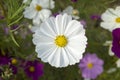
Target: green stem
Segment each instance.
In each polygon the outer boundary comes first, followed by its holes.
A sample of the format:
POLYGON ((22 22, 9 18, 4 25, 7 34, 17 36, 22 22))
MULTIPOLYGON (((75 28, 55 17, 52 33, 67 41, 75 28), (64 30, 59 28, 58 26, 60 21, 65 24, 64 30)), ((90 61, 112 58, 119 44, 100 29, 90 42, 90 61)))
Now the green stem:
POLYGON ((10 26, 16 23, 22 19, 23 18, 23 14, 22 16, 13 22, 7 25, 10 26))
POLYGON ((17 29, 11 30, 11 32, 15 32, 17 30, 22 26, 24 25, 21 25, 16 28, 17 29))
POLYGON ((16 40, 15 41, 15 37, 14 37, 12 32, 10 30, 10 35, 14 43, 19 47, 20 47, 16 40))
POLYGON ((25 7, 26 6, 21 5, 21 6, 13 15, 10 19, 12 19, 20 13, 25 7))
POLYGON ((5 10, 2 4, 2 1, 0 0, 0 6, 3 12, 3 15, 6 16, 5 10))
POLYGON ((118 0, 113 0, 105 3, 106 4, 110 4, 118 0))

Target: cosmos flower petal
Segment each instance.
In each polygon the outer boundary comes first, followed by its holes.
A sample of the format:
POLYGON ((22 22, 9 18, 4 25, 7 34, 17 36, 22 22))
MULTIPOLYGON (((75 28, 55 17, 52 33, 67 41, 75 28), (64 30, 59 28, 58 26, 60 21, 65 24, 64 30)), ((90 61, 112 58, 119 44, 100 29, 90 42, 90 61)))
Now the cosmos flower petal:
POLYGON ((49 29, 55 33, 56 35, 57 33, 57 29, 55 23, 55 18, 54 17, 50 17, 50 18, 45 21, 47 21, 46 24, 48 28, 49 29))
MULTIPOLYGON (((76 62, 80 62, 79 61, 82 57, 83 56, 79 54, 81 53, 77 53, 79 52, 72 49, 71 51, 71 47, 66 47, 66 49, 69 53, 76 61, 76 62), (75 54, 72 54, 73 53, 75 54)), ((74 62, 73 64, 75 64, 74 62)))
POLYGON ((116 11, 116 15, 117 13, 119 17, 120 15, 120 6, 117 6, 115 10, 116 11))
MULTIPOLYGON (((98 75, 102 73, 103 72, 103 68, 98 65, 93 66, 98 68, 94 68, 93 73, 94 71, 96 75, 98 75)), ((102 65, 103 65, 103 64, 102 63, 102 65)))
POLYGON ((69 62, 69 60, 67 54, 63 48, 61 49, 62 48, 57 48, 57 55, 55 51, 54 55, 52 55, 49 59, 50 60, 52 65, 56 67, 64 67, 68 66, 69 62), (51 57, 53 56, 54 58, 51 57), (55 54, 56 54, 56 55, 55 56, 55 54))
POLYGON ((61 31, 62 30, 61 32, 63 33, 63 32, 66 28, 66 27, 68 24, 72 19, 73 18, 69 15, 65 14, 66 15, 63 15, 61 23, 62 24, 61 28, 62 27, 61 31))
POLYGON ((106 12, 101 15, 101 18, 105 21, 110 22, 115 21, 113 20, 117 17, 116 16, 113 12, 112 14, 113 10, 114 9, 108 9, 106 12))
POLYGON ((48 60, 48 59, 54 51, 55 49, 56 51, 56 47, 48 45, 50 46, 48 47, 47 45, 48 49, 48 50, 45 51, 46 47, 46 46, 41 49, 42 50, 37 49, 40 50, 36 52, 40 52, 38 54, 39 59, 40 57, 42 61, 47 62, 48 60))
POLYGON ((85 78, 92 78, 90 77, 91 75, 91 71, 89 69, 85 68, 84 69, 82 72, 82 76, 85 78), (86 73, 87 73, 87 74, 86 75, 86 73))
POLYGON ((52 0, 42 0, 42 4, 41 5, 42 7, 48 9, 46 8, 52 9, 56 6, 54 6, 55 2, 52 0), (48 3, 49 3, 49 4, 48 5, 48 3))
POLYGON ((120 37, 119 32, 120 34, 120 28, 116 28, 118 29, 113 30, 112 35, 113 35, 113 39, 115 39, 119 41, 120 37))
MULTIPOLYGON (((52 43, 53 39, 50 37, 42 36, 42 34, 40 35, 36 35, 37 37, 33 38, 33 43, 35 44, 39 44, 37 45, 45 43, 46 44, 52 44, 53 42, 52 43), (42 41, 41 42, 41 43, 38 42, 42 41)), ((34 37, 34 35, 32 36, 34 37)))
POLYGON ((55 36, 54 32, 47 28, 49 28, 49 25, 45 24, 47 23, 42 23, 41 26, 40 30, 41 30, 42 35, 43 33, 43 37, 45 35, 49 37, 54 38, 55 36))
POLYGON ((51 59, 52 61, 51 61, 52 66, 55 66, 55 67, 62 67, 62 64, 60 63, 61 57, 60 56, 61 56, 61 50, 59 48, 57 48, 57 51, 54 54, 53 56, 55 57, 53 59, 51 59), (57 54, 56 53, 57 53, 57 54), (55 55, 56 54, 56 55, 55 55))
MULTIPOLYGON (((58 67, 59 64, 60 56, 59 56, 61 51, 58 47, 54 49, 51 54, 48 58, 49 63, 53 66, 58 67), (56 55, 56 53, 57 53, 57 54, 56 55)), ((59 67, 60 67, 60 66, 59 65, 59 67)))
POLYGON ((64 48, 61 49, 60 58, 60 65, 59 66, 61 67, 68 66, 69 62, 69 59, 67 54, 68 54, 65 50, 64 48))
POLYGON ((57 15, 55 20, 57 21, 55 21, 56 29, 59 36, 61 33, 62 27, 62 23, 61 25, 62 21, 62 15, 57 15))
POLYGON ((64 33, 66 35, 67 35, 69 38, 70 34, 71 36, 74 31, 77 35, 79 29, 80 30, 82 31, 83 29, 83 25, 79 22, 75 21, 77 20, 71 20, 73 21, 69 22, 69 24, 68 24, 64 33), (78 27, 78 25, 79 25, 79 26, 78 27))
POLYGON ((65 30, 67 25, 68 25, 68 24, 72 19, 72 17, 67 15, 68 14, 63 15, 63 18, 62 16, 61 18, 62 15, 59 14, 56 18, 56 26, 59 31, 57 32, 60 34, 64 33, 65 30))
POLYGON ((115 26, 116 24, 115 23, 105 22, 101 22, 100 26, 101 24, 101 28, 102 27, 106 29, 107 29, 112 32, 112 30, 116 28, 115 26))
MULTIPOLYGON (((36 15, 33 19, 33 24, 36 25, 41 23, 41 22, 40 18, 36 15)), ((37 12, 36 14, 38 14, 37 12)))
POLYGON ((43 9, 38 13, 38 17, 43 21, 44 21, 52 14, 50 10, 46 9, 43 9))
POLYGON ((34 18, 37 13, 33 7, 26 7, 24 12, 23 13, 25 18, 31 19, 34 18))
POLYGON ((38 4, 42 3, 42 0, 32 0, 31 3, 32 4, 38 4))
POLYGON ((65 50, 68 56, 70 66, 71 65, 73 65, 77 62, 75 61, 79 62, 78 61, 74 55, 72 54, 70 50, 69 51, 67 47, 66 46, 65 50))
POLYGON ((116 56, 120 58, 120 42, 119 44, 120 40, 120 35, 119 37, 120 32, 120 28, 117 28, 113 30, 112 34, 113 38, 112 45, 112 50, 115 54, 116 56))

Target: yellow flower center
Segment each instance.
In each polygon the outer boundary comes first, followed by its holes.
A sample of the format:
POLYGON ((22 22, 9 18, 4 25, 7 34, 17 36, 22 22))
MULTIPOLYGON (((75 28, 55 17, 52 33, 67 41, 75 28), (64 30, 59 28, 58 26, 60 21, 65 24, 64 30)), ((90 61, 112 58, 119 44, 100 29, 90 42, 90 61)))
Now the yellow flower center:
POLYGON ((79 15, 79 11, 75 9, 72 11, 73 16, 74 15, 79 15))
POLYGON ((42 10, 42 7, 40 5, 36 5, 36 10, 38 11, 42 10))
POLYGON ((12 64, 17 64, 17 59, 13 58, 11 61, 12 64))
POLYGON ((117 19, 116 17, 116 22, 119 23, 120 23, 120 17, 118 17, 117 19))
POLYGON ((55 40, 55 44, 60 47, 65 47, 66 46, 68 42, 66 37, 64 35, 61 35, 57 36, 55 40))
POLYGON ((30 72, 34 72, 35 71, 35 67, 34 66, 30 66, 29 69, 30 72))
POLYGON ((88 63, 87 66, 90 70, 91 69, 93 68, 93 64, 92 63, 88 63))

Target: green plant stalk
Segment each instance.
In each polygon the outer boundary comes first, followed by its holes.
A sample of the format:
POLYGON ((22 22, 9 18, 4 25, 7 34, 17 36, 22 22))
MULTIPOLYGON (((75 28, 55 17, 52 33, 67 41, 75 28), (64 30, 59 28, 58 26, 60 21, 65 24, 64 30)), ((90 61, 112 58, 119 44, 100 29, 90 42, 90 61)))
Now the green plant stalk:
POLYGON ((24 25, 21 25, 16 28, 17 29, 11 30, 11 32, 15 32, 16 31, 22 26, 24 25))
POLYGON ((0 0, 0 6, 3 12, 3 15, 6 16, 5 10, 2 4, 2 1, 0 0))
POLYGON ((21 11, 22 13, 22 10, 27 6, 25 5, 26 6, 21 5, 21 6, 13 15, 10 19, 12 19, 17 16, 21 11))
POLYGON ((10 26, 16 23, 22 19, 23 18, 23 14, 22 16, 13 22, 7 25, 10 26))
POLYGON ((20 47, 16 40, 15 41, 15 37, 14 37, 12 32, 10 30, 10 36, 15 44, 19 47, 20 47))

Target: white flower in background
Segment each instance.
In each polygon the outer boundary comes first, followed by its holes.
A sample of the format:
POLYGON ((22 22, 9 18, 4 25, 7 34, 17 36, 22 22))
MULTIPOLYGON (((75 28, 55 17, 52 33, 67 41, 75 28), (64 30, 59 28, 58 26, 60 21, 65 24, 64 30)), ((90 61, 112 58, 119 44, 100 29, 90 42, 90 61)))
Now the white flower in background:
POLYGON ((106 12, 101 15, 101 20, 102 18, 103 22, 101 22, 101 27, 105 28, 106 29, 107 29, 112 32, 113 29, 120 27, 120 6, 116 7, 116 9, 109 8, 109 9, 105 11, 106 12))
POLYGON ((72 6, 68 6, 65 10, 64 9, 62 13, 64 13, 62 14, 67 13, 69 15, 73 15, 71 16, 75 19, 79 19, 79 11, 77 9, 73 9, 73 7, 72 6))
POLYGON ((109 74, 114 72, 118 69, 114 68, 111 68, 106 72, 109 74))
POLYGON ((25 3, 29 0, 23 0, 23 3, 25 3))
POLYGON ((82 58, 83 54, 85 51, 86 46, 87 42, 87 39, 85 35, 85 29, 84 29, 82 24, 79 24, 81 23, 75 20, 72 20, 72 17, 70 15, 64 14, 63 15, 59 14, 59 15, 55 17, 51 17, 49 18, 41 24, 39 29, 36 30, 34 35, 33 36, 33 42, 36 46, 36 52, 39 54, 37 55, 43 62, 47 62, 53 66, 58 67, 65 67, 69 65, 72 65, 79 62, 82 58))
POLYGON ((53 9, 54 7, 54 1, 52 0, 32 0, 29 7, 26 7, 24 12, 23 13, 25 18, 32 19, 33 19, 33 24, 41 24, 39 23, 43 21, 47 19, 45 18, 47 18, 51 15, 51 11, 48 9, 53 9))
POLYGON ((120 68, 120 60, 119 58, 116 62, 117 67, 120 68))
POLYGON ((112 41, 107 41, 102 45, 107 46, 109 46, 108 54, 111 56, 114 56, 114 52, 112 52, 112 41))
POLYGON ((31 1, 32 0, 23 0, 23 1, 24 4, 28 4, 29 5, 31 1))

